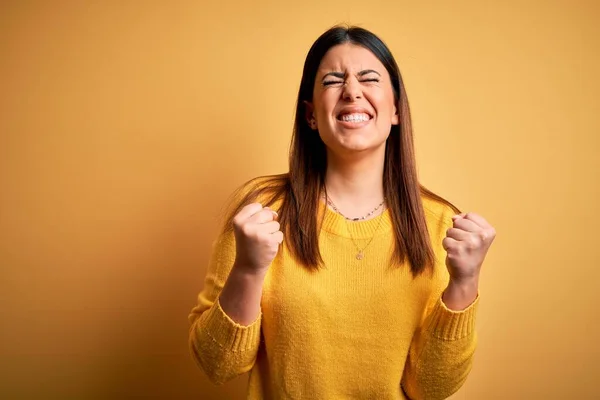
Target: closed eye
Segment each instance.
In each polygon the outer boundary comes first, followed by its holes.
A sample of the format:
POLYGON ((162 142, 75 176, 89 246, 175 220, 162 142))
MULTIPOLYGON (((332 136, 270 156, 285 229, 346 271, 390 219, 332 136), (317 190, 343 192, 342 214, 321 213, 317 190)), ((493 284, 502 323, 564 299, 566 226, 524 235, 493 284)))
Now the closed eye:
MULTIPOLYGON (((338 84, 342 84, 344 82, 342 81, 326 81, 322 83, 324 84, 322 85, 327 86, 338 84)), ((379 79, 375 78, 371 78, 369 79, 364 79, 359 82, 379 82, 379 79)))

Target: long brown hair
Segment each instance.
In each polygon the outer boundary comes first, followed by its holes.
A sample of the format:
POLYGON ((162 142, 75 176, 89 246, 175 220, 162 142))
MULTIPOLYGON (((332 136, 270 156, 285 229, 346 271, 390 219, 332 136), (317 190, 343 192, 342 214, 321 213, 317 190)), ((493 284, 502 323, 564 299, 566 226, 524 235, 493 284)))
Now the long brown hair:
POLYGON ((231 230, 233 218, 243 206, 260 198, 264 206, 272 206, 279 201, 279 221, 285 236, 285 243, 299 263, 310 269, 317 270, 323 262, 318 245, 319 225, 317 219, 320 195, 324 188, 327 161, 325 145, 319 135, 314 134, 305 118, 305 101, 312 101, 315 78, 321 60, 328 50, 334 46, 348 42, 368 48, 383 64, 390 75, 399 113, 399 125, 393 125, 387 141, 383 179, 384 195, 390 210, 395 237, 394 261, 400 265, 408 259, 413 276, 417 276, 434 265, 434 256, 426 224, 421 196, 425 196, 450 206, 457 213, 461 212, 454 205, 427 189, 418 182, 409 103, 398 66, 387 46, 376 35, 362 28, 337 26, 328 30, 317 39, 309 51, 304 66, 297 102, 294 128, 290 148, 288 173, 257 178, 245 184, 241 198, 229 213, 224 229, 231 230))

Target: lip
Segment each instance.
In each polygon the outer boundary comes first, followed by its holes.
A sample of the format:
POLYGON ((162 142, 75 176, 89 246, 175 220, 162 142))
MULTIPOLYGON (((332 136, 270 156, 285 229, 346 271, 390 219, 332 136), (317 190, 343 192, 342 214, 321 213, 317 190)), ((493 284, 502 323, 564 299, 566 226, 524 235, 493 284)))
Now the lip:
POLYGON ((336 118, 339 122, 341 119, 341 115, 345 114, 360 113, 364 113, 369 115, 370 119, 374 118, 373 117, 373 113, 365 108, 356 106, 346 106, 341 109, 336 115, 336 118))
POLYGON ((356 106, 345 106, 337 113, 336 118, 337 123, 343 127, 349 129, 356 129, 361 128, 369 124, 373 118, 373 113, 365 108, 356 106), (344 121, 340 118, 344 114, 351 114, 353 113, 363 113, 369 115, 369 119, 365 121, 356 122, 344 121))
POLYGON ((365 121, 355 122, 345 121, 337 119, 336 120, 337 124, 343 127, 343 128, 352 129, 356 129, 361 128, 367 125, 371 122, 372 118, 365 121))

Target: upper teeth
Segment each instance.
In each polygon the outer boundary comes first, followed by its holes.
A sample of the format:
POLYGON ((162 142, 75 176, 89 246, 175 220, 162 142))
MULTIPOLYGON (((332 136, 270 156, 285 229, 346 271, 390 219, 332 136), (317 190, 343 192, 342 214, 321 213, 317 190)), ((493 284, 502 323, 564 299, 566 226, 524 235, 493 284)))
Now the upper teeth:
POLYGON ((354 113, 352 114, 348 114, 342 115, 341 119, 344 121, 352 122, 356 122, 365 121, 370 119, 369 115, 365 113, 354 113))

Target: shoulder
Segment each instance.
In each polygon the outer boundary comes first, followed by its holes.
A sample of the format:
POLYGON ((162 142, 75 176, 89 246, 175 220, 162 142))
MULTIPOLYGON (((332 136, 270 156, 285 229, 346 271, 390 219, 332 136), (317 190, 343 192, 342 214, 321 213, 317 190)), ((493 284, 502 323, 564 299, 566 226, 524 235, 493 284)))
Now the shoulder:
POLYGON ((434 266, 435 275, 440 279, 443 286, 447 282, 448 274, 445 262, 446 253, 443 247, 443 240, 447 234, 447 230, 453 226, 452 216, 456 215, 460 211, 447 200, 436 195, 431 196, 422 196, 422 202, 427 228, 431 242, 432 248, 435 255, 436 262, 434 266))
POLYGON ((238 186, 225 201, 221 208, 220 217, 223 221, 223 232, 229 233, 232 226, 232 222, 236 214, 240 212, 242 208, 252 203, 260 203, 264 207, 268 206, 275 210, 279 210, 281 202, 280 198, 282 198, 287 186, 286 182, 289 181, 287 173, 279 175, 261 176, 249 180, 238 186))
POLYGON ((251 203, 257 202, 263 204, 264 206, 268 205, 272 206, 276 203, 280 203, 289 181, 289 174, 280 174, 276 175, 269 175, 256 177, 249 180, 238 186, 231 196, 230 201, 236 209, 251 203))
POLYGON ((433 198, 429 196, 422 196, 422 201, 424 214, 429 231, 433 234, 444 232, 450 227, 452 226, 452 216, 458 213, 450 203, 440 199, 433 198))

